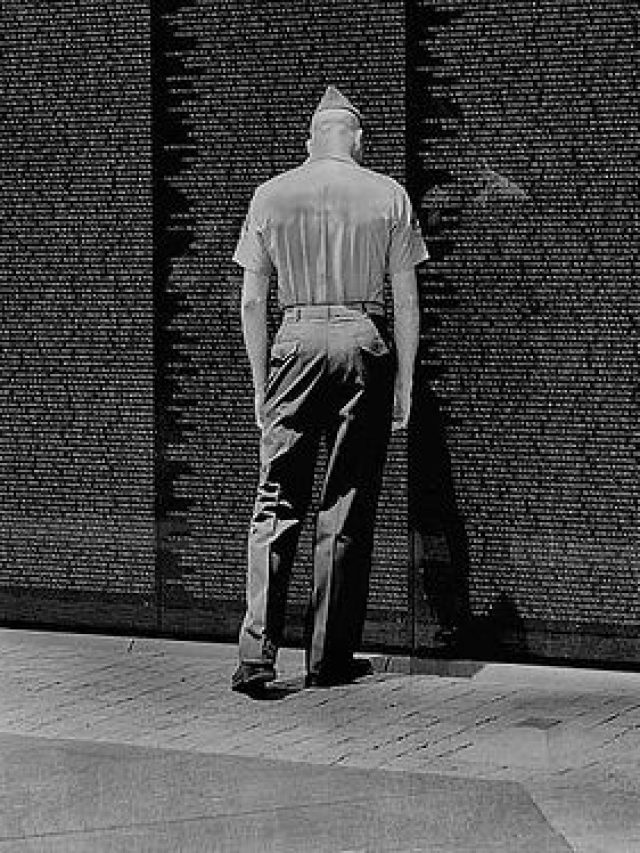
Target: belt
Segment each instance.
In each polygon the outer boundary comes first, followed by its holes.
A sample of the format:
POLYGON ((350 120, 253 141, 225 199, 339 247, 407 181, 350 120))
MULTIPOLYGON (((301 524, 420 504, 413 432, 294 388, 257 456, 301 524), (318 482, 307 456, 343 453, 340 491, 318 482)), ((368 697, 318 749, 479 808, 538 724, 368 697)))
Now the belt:
POLYGON ((295 319, 328 319, 343 316, 352 316, 354 312, 383 316, 385 312, 384 305, 376 302, 358 301, 341 304, 303 304, 284 306, 284 319, 290 320, 295 319))

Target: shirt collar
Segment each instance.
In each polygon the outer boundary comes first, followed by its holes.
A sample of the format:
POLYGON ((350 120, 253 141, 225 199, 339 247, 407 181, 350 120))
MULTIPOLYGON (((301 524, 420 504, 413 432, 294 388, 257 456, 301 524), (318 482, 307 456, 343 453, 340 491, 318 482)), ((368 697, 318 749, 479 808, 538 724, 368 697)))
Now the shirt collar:
POLYGON ((314 162, 322 160, 336 160, 352 164, 357 165, 356 161, 351 156, 335 153, 324 153, 320 154, 313 154, 308 157, 307 162, 314 162))

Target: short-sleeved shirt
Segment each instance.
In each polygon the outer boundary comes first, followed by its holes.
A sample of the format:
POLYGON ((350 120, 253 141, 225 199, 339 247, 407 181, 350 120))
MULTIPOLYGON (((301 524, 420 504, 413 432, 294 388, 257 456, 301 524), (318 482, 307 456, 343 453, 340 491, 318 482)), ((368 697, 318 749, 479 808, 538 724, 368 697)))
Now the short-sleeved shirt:
POLYGON ((406 190, 392 178, 362 167, 349 157, 338 155, 311 156, 300 166, 280 174, 258 187, 253 196, 233 258, 243 268, 264 275, 277 270, 280 305, 336 303, 340 304, 355 301, 382 302, 385 275, 407 271, 428 258, 427 250, 406 190))

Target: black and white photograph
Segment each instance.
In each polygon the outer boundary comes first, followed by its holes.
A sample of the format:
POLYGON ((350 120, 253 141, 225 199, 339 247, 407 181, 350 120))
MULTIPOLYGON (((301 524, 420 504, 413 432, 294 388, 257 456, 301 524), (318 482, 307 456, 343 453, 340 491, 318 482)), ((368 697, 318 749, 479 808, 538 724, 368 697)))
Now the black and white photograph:
POLYGON ((620 0, 61 0, 5 0, 2 6, 3 221, 0 250, 0 853, 640 853, 640 571, 637 7, 620 0))

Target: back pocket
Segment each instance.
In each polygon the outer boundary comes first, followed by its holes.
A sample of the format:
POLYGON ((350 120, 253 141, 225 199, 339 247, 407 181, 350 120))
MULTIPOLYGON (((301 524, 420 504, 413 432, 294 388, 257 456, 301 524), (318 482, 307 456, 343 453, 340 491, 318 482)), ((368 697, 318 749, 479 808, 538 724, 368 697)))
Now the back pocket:
POLYGON ((275 341, 271 348, 269 359, 269 371, 265 391, 265 396, 269 396, 281 382, 296 360, 300 347, 300 341, 275 341))

